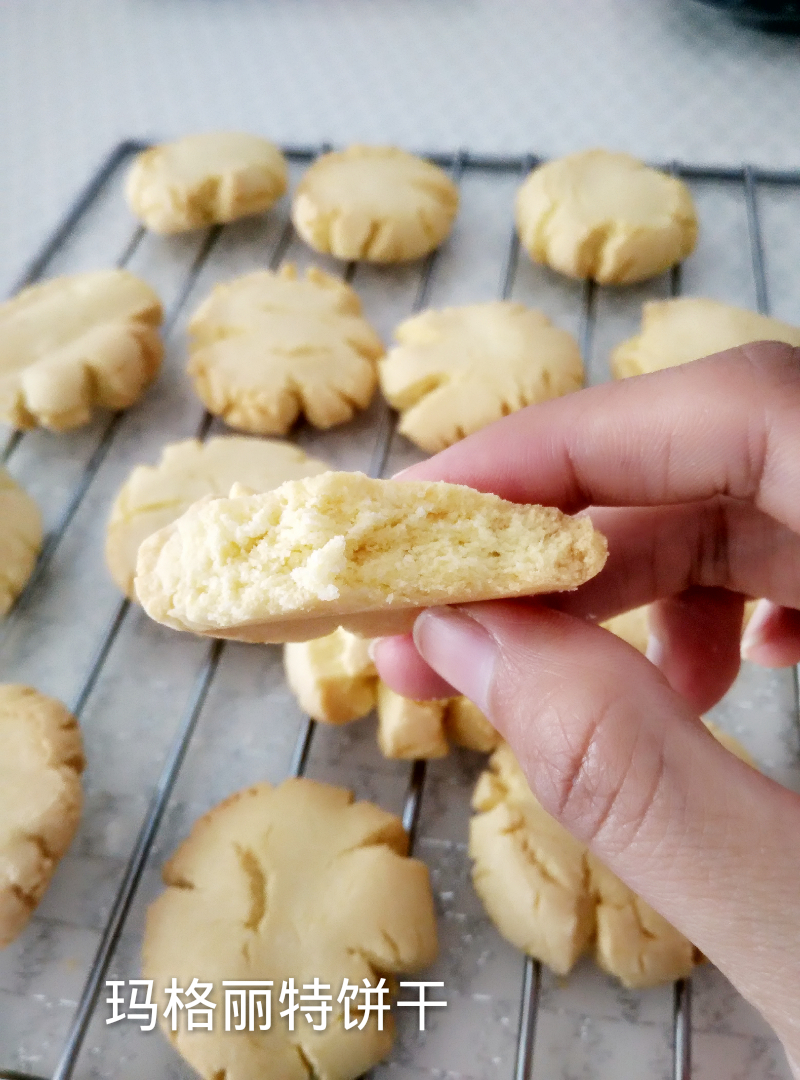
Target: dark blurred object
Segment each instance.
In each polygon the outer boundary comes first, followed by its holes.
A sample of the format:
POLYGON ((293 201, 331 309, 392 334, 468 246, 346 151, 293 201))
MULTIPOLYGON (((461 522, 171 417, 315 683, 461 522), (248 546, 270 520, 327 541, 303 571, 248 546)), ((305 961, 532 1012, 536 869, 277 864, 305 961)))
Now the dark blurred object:
POLYGON ((800 3, 795 0, 692 0, 692 2, 728 15, 736 20, 768 30, 784 32, 800 33, 800 3))

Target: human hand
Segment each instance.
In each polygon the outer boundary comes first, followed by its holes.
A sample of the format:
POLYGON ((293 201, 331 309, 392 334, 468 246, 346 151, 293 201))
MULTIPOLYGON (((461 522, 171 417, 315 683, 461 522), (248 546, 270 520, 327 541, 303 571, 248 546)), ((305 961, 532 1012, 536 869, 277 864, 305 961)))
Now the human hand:
POLYGON ((573 513, 591 507, 592 522, 609 538, 609 559, 601 574, 572 594, 429 610, 418 617, 412 637, 383 639, 374 650, 381 677, 395 690, 415 699, 463 692, 481 708, 512 746, 540 802, 629 885, 695 943, 774 1026, 800 1079, 800 797, 740 762, 708 734, 698 717, 725 693, 738 673, 744 596, 767 597, 743 644, 749 659, 773 667, 800 662, 800 351, 764 342, 658 373, 579 392, 516 413, 404 473, 403 477, 459 482, 519 502, 540 502, 573 513), (593 623, 652 600, 650 660, 593 623))

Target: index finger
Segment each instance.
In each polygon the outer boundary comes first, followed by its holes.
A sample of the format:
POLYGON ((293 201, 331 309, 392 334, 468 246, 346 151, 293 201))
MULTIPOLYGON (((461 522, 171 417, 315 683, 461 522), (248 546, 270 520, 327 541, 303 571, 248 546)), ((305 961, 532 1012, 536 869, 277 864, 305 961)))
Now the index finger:
POLYGON ((753 501, 760 509, 793 528, 800 529, 800 350, 777 343, 762 342, 733 349, 712 357, 662 371, 587 389, 522 410, 493 424, 430 459, 403 472, 403 478, 444 480, 495 493, 511 501, 543 503, 571 513, 592 505, 637 506, 690 502, 725 495, 753 501))

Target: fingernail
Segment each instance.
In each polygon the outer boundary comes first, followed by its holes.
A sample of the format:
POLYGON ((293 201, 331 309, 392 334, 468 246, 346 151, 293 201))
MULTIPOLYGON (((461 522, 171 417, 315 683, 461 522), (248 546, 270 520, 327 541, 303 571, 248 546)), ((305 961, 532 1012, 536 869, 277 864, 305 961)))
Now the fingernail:
POLYGON ((773 605, 767 600, 761 599, 757 604, 743 634, 740 647, 741 658, 749 659, 752 651, 763 643, 764 638, 763 631, 772 610, 773 605))
POLYGON ((488 715, 490 689, 498 653, 497 645, 489 633, 471 617, 454 608, 435 608, 424 611, 416 620, 413 632, 414 642, 420 654, 439 675, 472 701, 482 711, 488 715))
POLYGON ((648 635, 648 640, 645 655, 648 660, 657 667, 660 667, 664 657, 665 650, 662 642, 651 631, 648 635))

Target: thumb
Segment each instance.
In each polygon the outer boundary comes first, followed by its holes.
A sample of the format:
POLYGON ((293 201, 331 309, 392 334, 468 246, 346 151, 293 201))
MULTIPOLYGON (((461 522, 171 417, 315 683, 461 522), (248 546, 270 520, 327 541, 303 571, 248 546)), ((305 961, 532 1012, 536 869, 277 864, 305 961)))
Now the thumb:
POLYGON ((703 951, 775 1027, 791 1056, 800 1057, 800 867, 796 839, 800 834, 800 798, 744 764, 717 743, 685 701, 673 691, 659 671, 630 646, 595 625, 529 602, 495 602, 426 611, 418 617, 413 635, 418 651, 435 672, 482 709, 511 745, 542 805, 629 885, 703 951))

